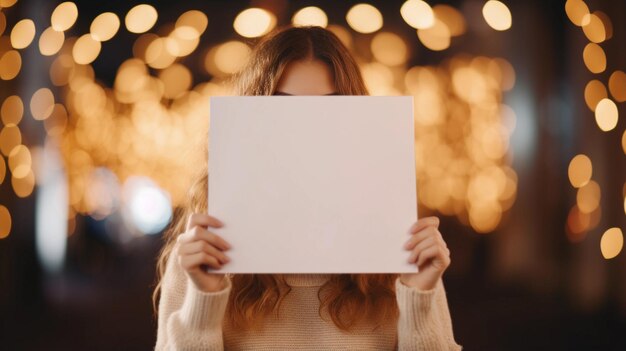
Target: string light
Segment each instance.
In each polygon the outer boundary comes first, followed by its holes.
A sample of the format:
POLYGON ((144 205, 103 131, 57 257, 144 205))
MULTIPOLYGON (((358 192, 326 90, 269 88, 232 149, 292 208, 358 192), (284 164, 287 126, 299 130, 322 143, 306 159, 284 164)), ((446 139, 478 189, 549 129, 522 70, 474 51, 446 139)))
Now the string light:
POLYGON ((568 17, 573 24, 580 27, 589 23, 589 17, 586 16, 589 15, 589 9, 584 1, 580 0, 567 0, 565 3, 565 10, 568 17))
POLYGON ((155 24, 158 18, 158 13, 156 9, 152 6, 147 4, 141 4, 137 5, 130 9, 125 18, 125 25, 129 32, 134 33, 142 33, 146 32, 152 28, 155 24))
POLYGON ((11 45, 16 49, 23 49, 29 46, 33 40, 35 36, 36 30, 35 25, 33 21, 29 19, 23 19, 16 23, 13 28, 10 35, 11 45))
POLYGON ((489 0, 483 5, 482 12, 485 20, 489 26, 498 31, 502 31, 510 29, 512 24, 512 17, 510 11, 507 6, 503 3, 499 1, 493 0, 489 0))
POLYGON ((301 9, 295 13, 292 19, 292 23, 296 26, 301 26, 314 25, 323 27, 327 27, 328 23, 328 19, 326 14, 323 10, 318 7, 313 6, 309 6, 301 9))
POLYGON ((608 260, 614 258, 619 255, 623 247, 624 240, 622 232, 620 228, 615 227, 609 229, 602 235, 600 245, 601 251, 604 258, 608 260))
POLYGON ((409 0, 404 2, 400 9, 401 16, 407 24, 416 29, 425 29, 430 27, 435 24, 435 18, 433 10, 427 2, 419 0, 409 0))
POLYGON ((39 41, 39 49, 41 54, 45 56, 51 56, 57 53, 61 48, 63 44, 65 39, 64 32, 60 31, 56 31, 53 27, 48 27, 41 35, 39 41))
POLYGON ((115 13, 110 12, 106 12, 99 15, 95 18, 91 24, 90 29, 90 33, 93 39, 101 42, 110 40, 118 31, 120 27, 120 21, 118 17, 115 13))
POLYGON ((369 4, 362 3, 355 5, 349 9, 346 15, 346 20, 350 27, 356 31, 362 33, 367 34, 375 32, 382 28, 383 24, 383 17, 379 10, 375 7, 369 4))
POLYGON ((598 102, 595 111, 595 115, 596 121, 600 129, 605 132, 613 130, 616 126, 618 121, 618 110, 616 105, 611 99, 604 98, 598 102))
POLYGON ((260 8, 250 8, 241 12, 235 19, 233 25, 235 31, 243 37, 252 38, 261 36, 269 32, 276 24, 276 17, 268 11, 260 8))
POLYGON ((100 42, 96 40, 89 34, 84 34, 76 41, 73 47, 72 51, 72 55, 76 63, 85 65, 91 63, 96 59, 99 54, 101 50, 101 46, 100 42))
MULTIPOLYGON (((248 60, 250 47, 242 41, 232 40, 209 47, 203 56, 205 69, 215 78, 208 82, 195 82, 188 66, 178 59, 195 52, 210 21, 202 11, 185 11, 172 23, 165 24, 152 34, 159 16, 155 8, 146 4, 136 5, 125 15, 124 24, 130 32, 139 34, 132 48, 133 56, 119 66, 111 88, 98 81, 92 64, 104 48, 101 43, 110 40, 119 32, 120 19, 111 11, 95 16, 86 35, 65 38, 63 32, 75 24, 78 12, 72 2, 66 2, 56 8, 52 27, 45 30, 39 39, 39 49, 42 54, 56 55, 50 67, 50 82, 61 90, 62 101, 57 101, 49 88, 41 87, 28 102, 32 117, 42 122, 48 138, 59 140, 60 149, 67 171, 70 234, 76 215, 89 215, 97 219, 105 218, 120 205, 114 198, 124 195, 123 185, 134 174, 154 180, 154 194, 167 194, 169 199, 159 197, 161 205, 176 206, 182 204, 193 173, 206 162, 204 155, 190 145, 204 145, 203 136, 208 127, 208 96, 232 94, 232 88, 221 81, 240 69, 248 60), (188 181, 175 181, 183 173, 188 181)), ((447 215, 455 216, 478 232, 487 233, 497 228, 504 212, 512 206, 516 196, 517 176, 507 162, 508 140, 515 124, 515 113, 501 101, 503 92, 513 88, 516 73, 509 62, 501 58, 455 56, 438 66, 416 66, 406 69, 411 47, 406 39, 390 31, 383 31, 372 36, 370 46, 372 61, 368 63, 356 52, 367 87, 373 95, 392 95, 411 94, 420 108, 416 110, 416 169, 420 183, 422 205, 447 215)), ((19 196, 29 196, 37 182, 34 160, 38 154, 23 145, 18 123, 24 108, 20 98, 16 96, 3 103, 3 120, 9 121, 0 132, 0 150, 10 161, 12 189, 19 196)), ((467 30, 463 14, 450 5, 437 5, 432 8, 424 1, 408 1, 404 11, 405 20, 415 26, 418 39, 430 50, 443 50, 449 47, 453 36, 461 35, 467 30)), ((276 27, 276 16, 265 9, 248 8, 237 15, 233 22, 234 31, 246 38, 257 38, 276 27)), ((383 16, 376 7, 365 3, 352 6, 345 16, 351 29, 362 34, 376 33, 383 27, 383 16)), ((307 7, 296 12, 292 19, 295 25, 327 25, 328 18, 322 9, 307 7)), ((348 48, 354 49, 353 32, 337 24, 328 26, 348 48)), ((14 63, 0 68, 3 77, 13 77, 20 72, 14 63)), ((13 50, 13 57, 20 57, 18 50, 13 50)))
POLYGON ((0 114, 2 122, 6 125, 11 124, 19 124, 23 116, 24 108, 23 103, 21 99, 18 95, 11 95, 5 99, 1 106, 0 110, 0 114))
POLYGON ((574 157, 570 162, 568 169, 568 175, 571 185, 576 188, 579 188, 588 184, 591 179, 592 175, 592 163, 589 157, 583 154, 579 154, 574 157))
POLYGON ((54 30, 59 31, 65 31, 72 27, 75 23, 78 17, 78 10, 76 5, 72 2, 63 2, 56 7, 51 16, 51 25, 54 30))
MULTIPOLYGON (((0 240, 8 237, 11 231, 12 222, 9 210, 4 206, 0 203, 0 240)), ((0 165, 0 176, 2 176, 2 168, 0 165)), ((5 162, 0 157, 1 162, 5 162)), ((0 177, 0 184, 1 182, 2 177, 0 177)))

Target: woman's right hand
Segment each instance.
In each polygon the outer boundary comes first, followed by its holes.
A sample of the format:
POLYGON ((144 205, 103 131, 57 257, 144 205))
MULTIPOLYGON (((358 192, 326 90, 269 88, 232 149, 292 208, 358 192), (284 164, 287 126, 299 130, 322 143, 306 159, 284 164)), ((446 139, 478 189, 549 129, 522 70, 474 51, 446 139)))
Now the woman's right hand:
POLYGON ((206 214, 195 213, 189 216, 185 232, 178 236, 177 241, 179 246, 178 251, 178 261, 181 266, 187 275, 198 289, 205 292, 214 292, 222 290, 225 286, 225 274, 213 273, 208 273, 205 269, 206 266, 216 269, 220 269, 222 265, 230 261, 223 251, 230 249, 230 245, 222 238, 216 234, 209 231, 208 227, 218 228, 223 226, 222 222, 215 218, 206 214))

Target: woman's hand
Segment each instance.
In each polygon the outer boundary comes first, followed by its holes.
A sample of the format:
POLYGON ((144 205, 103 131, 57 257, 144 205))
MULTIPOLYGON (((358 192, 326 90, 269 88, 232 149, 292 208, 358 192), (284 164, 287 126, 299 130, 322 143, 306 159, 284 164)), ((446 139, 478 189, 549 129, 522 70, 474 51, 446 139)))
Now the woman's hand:
POLYGON ((213 292, 221 290, 225 287, 224 280, 225 275, 217 273, 208 273, 205 269, 205 265, 218 270, 224 264, 231 260, 222 252, 231 248, 230 245, 222 238, 208 230, 209 227, 218 228, 223 226, 223 223, 215 218, 205 214, 195 213, 189 216, 185 232, 179 235, 177 239, 178 249, 178 261, 181 266, 187 275, 198 289, 205 292, 213 292))
POLYGON ((418 273, 408 273, 400 275, 400 279, 403 284, 423 290, 432 290, 451 262, 450 257, 450 252, 438 229, 439 221, 438 217, 426 217, 420 219, 410 227, 411 238, 405 243, 404 249, 413 251, 409 258, 409 263, 416 263, 418 269, 418 273))

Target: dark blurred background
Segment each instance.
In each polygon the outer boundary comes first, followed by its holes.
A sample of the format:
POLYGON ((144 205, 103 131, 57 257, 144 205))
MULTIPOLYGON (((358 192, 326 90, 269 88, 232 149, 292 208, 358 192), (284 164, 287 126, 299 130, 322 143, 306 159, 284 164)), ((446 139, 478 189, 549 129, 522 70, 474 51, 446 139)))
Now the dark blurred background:
POLYGON ((626 1, 558 1, 369 1, 365 2, 320 0, 300 1, 75 1, 0 0, 0 101, 2 105, 0 141, 0 350, 153 349, 157 335, 151 299, 162 235, 181 204, 198 167, 206 167, 203 150, 209 125, 209 96, 230 94, 225 79, 239 68, 258 37, 274 27, 290 23, 327 25, 348 45, 361 66, 372 95, 414 95, 416 103, 416 146, 420 215, 432 213, 442 217, 441 230, 452 252, 452 264, 444 276, 456 340, 468 350, 626 350, 626 257, 622 251, 626 214, 626 141, 624 109, 626 98, 626 1))

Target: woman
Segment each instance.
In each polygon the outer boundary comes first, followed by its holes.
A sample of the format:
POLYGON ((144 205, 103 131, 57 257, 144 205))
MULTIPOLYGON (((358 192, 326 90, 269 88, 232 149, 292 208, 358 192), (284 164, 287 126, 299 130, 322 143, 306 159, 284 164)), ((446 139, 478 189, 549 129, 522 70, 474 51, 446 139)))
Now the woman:
MULTIPOLYGON (((227 275, 207 272, 205 266, 218 269, 229 262, 228 254, 229 244, 210 230, 226 224, 207 214, 208 175, 205 171, 192 188, 182 214, 166 234, 166 242, 158 263, 160 281, 155 292, 155 301, 160 288, 157 350, 185 349, 192 350, 333 350, 342 349, 365 350, 457 350, 461 348, 454 340, 447 302, 441 277, 450 263, 449 251, 438 229, 439 220, 435 217, 422 218, 409 229, 405 249, 412 251, 408 260, 416 265, 416 274, 313 274, 273 275, 263 274, 227 275)), ((333 33, 321 27, 293 27, 287 26, 270 33, 255 46, 248 64, 234 78, 237 95, 368 95, 357 65, 345 47, 333 33)))

